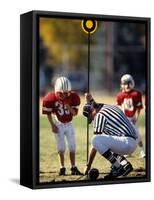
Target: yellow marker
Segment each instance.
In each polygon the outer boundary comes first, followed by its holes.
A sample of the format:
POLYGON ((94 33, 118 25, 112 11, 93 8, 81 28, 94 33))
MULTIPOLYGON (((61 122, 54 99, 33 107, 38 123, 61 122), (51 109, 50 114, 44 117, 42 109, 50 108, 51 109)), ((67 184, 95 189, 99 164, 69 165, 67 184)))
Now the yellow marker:
POLYGON ((89 29, 91 29, 93 25, 93 22, 91 20, 87 20, 86 23, 86 27, 89 29))
POLYGON ((97 28, 97 21, 95 20, 90 19, 86 19, 81 21, 81 26, 84 32, 88 33, 86 34, 90 33, 91 34, 95 32, 97 28))

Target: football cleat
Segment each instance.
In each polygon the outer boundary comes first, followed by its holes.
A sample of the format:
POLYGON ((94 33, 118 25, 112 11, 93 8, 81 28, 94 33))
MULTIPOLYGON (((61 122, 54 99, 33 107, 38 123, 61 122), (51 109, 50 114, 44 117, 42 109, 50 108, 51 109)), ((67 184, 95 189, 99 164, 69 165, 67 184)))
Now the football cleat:
POLYGON ((120 165, 119 167, 112 166, 111 168, 111 172, 103 178, 106 180, 110 180, 114 179, 118 177, 127 176, 133 169, 132 165, 130 165, 132 164, 128 162, 124 165, 120 165))
POLYGON ((60 167, 59 176, 65 175, 66 169, 67 168, 63 167, 61 169, 60 167))
POLYGON ((80 172, 76 166, 74 167, 72 167, 71 170, 71 175, 82 175, 84 174, 80 172))

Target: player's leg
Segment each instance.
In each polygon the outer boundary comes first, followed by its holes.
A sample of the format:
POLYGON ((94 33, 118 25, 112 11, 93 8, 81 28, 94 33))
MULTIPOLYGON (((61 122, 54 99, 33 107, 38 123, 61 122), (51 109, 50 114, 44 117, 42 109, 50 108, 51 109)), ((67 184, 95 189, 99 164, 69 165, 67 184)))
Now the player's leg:
POLYGON ((140 129, 136 126, 135 125, 136 130, 138 133, 139 137, 139 141, 138 145, 140 148, 140 158, 144 158, 145 156, 145 150, 141 137, 139 130, 140 129))
POLYGON ((75 159, 76 141, 75 143, 75 133, 72 123, 69 123, 64 126, 66 126, 65 133, 67 140, 69 150, 70 154, 71 170, 71 174, 74 175, 80 175, 82 174, 78 169, 76 166, 75 159))
POLYGON ((138 146, 139 146, 141 150, 140 151, 140 158, 144 158, 145 156, 145 151, 144 146, 142 140, 140 140, 138 144, 138 146))
POLYGON ((75 134, 74 129, 71 123, 67 123, 69 124, 65 124, 65 133, 66 137, 69 150, 70 154, 70 158, 71 166, 75 166, 75 151, 76 147, 75 140, 75 134))
POLYGON ((65 175, 66 170, 64 160, 65 147, 66 149, 65 145, 64 134, 64 129, 62 125, 63 124, 57 124, 58 128, 58 133, 56 134, 55 135, 57 147, 59 158, 60 162, 60 166, 59 175, 65 175))
POLYGON ((143 158, 145 157, 145 149, 142 141, 140 132, 138 126, 131 121, 133 126, 134 126, 135 129, 138 135, 139 139, 138 145, 140 148, 140 156, 138 157, 143 158))

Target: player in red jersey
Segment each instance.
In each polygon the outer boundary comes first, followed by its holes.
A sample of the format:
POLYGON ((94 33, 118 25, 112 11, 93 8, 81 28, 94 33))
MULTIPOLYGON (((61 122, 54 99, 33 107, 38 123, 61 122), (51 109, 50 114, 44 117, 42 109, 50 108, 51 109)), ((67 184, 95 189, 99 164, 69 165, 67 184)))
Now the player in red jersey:
MULTIPOLYGON (((135 84, 134 80, 132 76, 128 74, 126 74, 121 77, 121 89, 122 91, 117 94, 117 103, 119 106, 123 111, 127 117, 135 126, 138 131, 138 128, 136 124, 136 123, 138 120, 140 113, 140 112, 143 107, 142 100, 142 96, 141 92, 135 89, 134 90, 135 84)), ((141 139, 140 138, 139 146, 141 149, 140 153, 140 157, 143 158, 145 157, 145 153, 143 144, 141 139)))
POLYGON ((43 99, 43 106, 42 110, 43 114, 46 114, 51 127, 56 139, 57 147, 59 155, 61 167, 60 168, 59 175, 65 175, 66 168, 65 167, 64 163, 65 143, 65 136, 67 141, 70 154, 71 170, 71 174, 74 175, 80 175, 82 174, 78 169, 75 164, 75 150, 76 146, 75 141, 75 134, 72 122, 73 117, 77 115, 78 113, 78 108, 80 104, 80 98, 77 93, 72 91, 71 88, 71 84, 69 80, 65 77, 60 77, 56 80, 55 85, 55 92, 49 92, 43 99), (53 115, 55 115, 55 120, 53 119, 53 115))

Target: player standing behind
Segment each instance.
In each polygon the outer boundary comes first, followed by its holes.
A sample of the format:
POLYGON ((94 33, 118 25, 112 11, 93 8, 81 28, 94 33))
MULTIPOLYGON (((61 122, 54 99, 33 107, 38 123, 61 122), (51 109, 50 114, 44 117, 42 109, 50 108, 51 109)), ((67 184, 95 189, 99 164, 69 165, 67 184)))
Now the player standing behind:
MULTIPOLYGON (((128 74, 126 74, 121 77, 121 89, 122 91, 118 93, 116 98, 117 104, 123 111, 127 117, 135 126, 138 132, 139 132, 138 128, 136 124, 136 123, 138 120, 140 113, 140 112, 143 107, 142 102, 142 96, 141 92, 135 89, 134 88, 135 84, 134 80, 132 76, 128 74)), ((139 144, 138 144, 141 149, 140 153, 140 157, 143 158, 145 157, 145 153, 143 144, 140 136, 140 139, 139 144)))
POLYGON ((75 150, 76 146, 75 141, 75 134, 72 122, 73 117, 77 115, 78 111, 78 107, 80 104, 80 98, 77 93, 71 91, 71 84, 69 80, 65 77, 58 77, 55 83, 55 92, 49 92, 43 99, 43 109, 42 107, 43 114, 46 114, 49 122, 51 126, 52 132, 54 133, 56 140, 58 152, 60 160, 61 167, 60 168, 59 175, 65 175, 66 167, 65 169, 64 160, 64 155, 66 146, 65 143, 65 136, 67 141, 70 154, 71 170, 71 174, 74 175, 80 175, 82 174, 78 169, 75 164, 75 150), (53 115, 55 115, 55 120, 53 119, 53 115))

